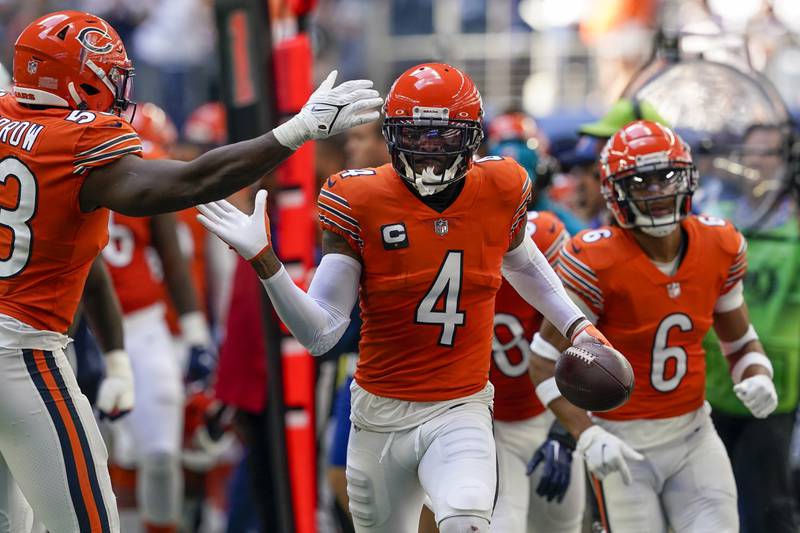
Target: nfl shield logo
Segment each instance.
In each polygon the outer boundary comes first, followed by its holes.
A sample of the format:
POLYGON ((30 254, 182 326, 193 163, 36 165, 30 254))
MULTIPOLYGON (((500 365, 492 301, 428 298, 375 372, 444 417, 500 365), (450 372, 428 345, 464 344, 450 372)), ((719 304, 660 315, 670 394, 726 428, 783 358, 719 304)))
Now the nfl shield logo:
POLYGON ((27 72, 30 74, 34 74, 37 72, 38 68, 38 62, 34 59, 30 59, 27 64, 27 72))
POLYGON ((674 298, 678 298, 681 294, 681 290, 680 283, 676 282, 672 282, 666 286, 669 297, 674 298))
POLYGON ((445 236, 448 232, 448 221, 445 219, 437 219, 434 223, 434 229, 436 234, 440 236, 445 236))

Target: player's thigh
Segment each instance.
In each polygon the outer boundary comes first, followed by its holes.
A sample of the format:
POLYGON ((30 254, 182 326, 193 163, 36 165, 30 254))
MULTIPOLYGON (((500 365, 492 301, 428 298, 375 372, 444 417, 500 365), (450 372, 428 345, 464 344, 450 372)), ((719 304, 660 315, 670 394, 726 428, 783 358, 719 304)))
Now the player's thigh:
POLYGON ((522 460, 500 442, 496 440, 496 450, 498 469, 498 494, 496 504, 491 519, 490 532, 521 533, 525 532, 528 503, 529 480, 525 472, 526 465, 522 460))
POLYGON ((546 498, 540 496, 535 492, 543 470, 539 468, 530 476, 530 500, 527 517, 528 533, 580 533, 582 526, 586 500, 586 482, 583 458, 577 453, 573 453, 573 460, 569 485, 563 499, 560 503, 555 500, 548 502, 546 498))
POLYGON ((495 501, 497 488, 497 464, 491 417, 488 407, 477 403, 469 403, 451 409, 422 426, 420 435, 425 451, 419 466, 419 480, 431 500, 437 523, 448 517, 461 515, 481 517, 490 520, 495 501))
POLYGON ((118 517, 107 469, 107 453, 89 403, 80 391, 74 376, 62 351, 16 350, 0 349, 0 451, 10 471, 36 515, 52 533, 95 531, 118 531, 118 517))
POLYGON ((348 443, 346 472, 349 506, 356 533, 416 533, 424 495, 417 476, 417 463, 413 458, 413 441, 415 432, 381 433, 368 431, 352 427, 348 443))
POLYGON ((14 480, 2 456, 0 456, 0 533, 26 533, 30 532, 33 524, 33 511, 14 480))
POLYGON ((673 452, 682 456, 678 469, 665 481, 662 496, 663 503, 670 525, 676 533, 690 532, 695 533, 734 533, 739 531, 736 487, 731 465, 723 444, 710 422, 673 452))
POLYGON ((134 376, 135 392, 135 407, 121 422, 129 434, 138 456, 156 453, 178 454, 181 438, 184 396, 182 386, 182 375, 169 332, 163 317, 155 314, 133 320, 125 319, 126 348, 130 357, 134 376))
POLYGON ((628 461, 628 465, 631 472, 631 483, 626 486, 619 473, 614 473, 606 477, 602 482, 598 501, 609 522, 611 530, 615 533, 667 533, 667 527, 654 474, 647 456, 645 461, 628 461))

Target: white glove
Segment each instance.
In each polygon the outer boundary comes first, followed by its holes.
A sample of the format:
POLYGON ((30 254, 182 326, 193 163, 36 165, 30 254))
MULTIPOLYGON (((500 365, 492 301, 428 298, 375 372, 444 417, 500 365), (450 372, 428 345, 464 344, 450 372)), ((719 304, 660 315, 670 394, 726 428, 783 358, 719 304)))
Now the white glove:
POLYGON ((739 399, 756 418, 765 418, 775 410, 778 402, 777 393, 771 378, 766 375, 760 374, 745 379, 733 387, 734 392, 739 399))
POLYGON ((608 432, 599 426, 593 425, 582 432, 576 444, 576 450, 583 455, 589 469, 600 481, 608 475, 616 471, 620 473, 625 484, 630 484, 631 476, 626 459, 643 460, 643 456, 617 437, 608 432))
POLYGON ((198 221, 208 230, 216 235, 234 249, 246 260, 251 260, 260 254, 271 245, 270 225, 266 209, 267 191, 262 189, 256 194, 254 211, 252 215, 247 215, 225 200, 213 202, 196 206, 201 214, 197 216, 198 221))
POLYGON ((97 395, 96 406, 100 413, 100 418, 109 418, 113 420, 125 415, 134 407, 134 381, 129 358, 126 352, 122 350, 114 350, 105 355, 106 370, 105 377, 99 387, 97 395))
POLYGON ((300 112, 291 119, 275 128, 273 134, 280 144, 294 151, 309 139, 321 139, 340 133, 349 128, 377 120, 380 115, 378 108, 382 105, 383 101, 378 92, 372 88, 373 82, 369 80, 353 80, 347 81, 333 88, 338 72, 334 69, 311 96, 300 112))

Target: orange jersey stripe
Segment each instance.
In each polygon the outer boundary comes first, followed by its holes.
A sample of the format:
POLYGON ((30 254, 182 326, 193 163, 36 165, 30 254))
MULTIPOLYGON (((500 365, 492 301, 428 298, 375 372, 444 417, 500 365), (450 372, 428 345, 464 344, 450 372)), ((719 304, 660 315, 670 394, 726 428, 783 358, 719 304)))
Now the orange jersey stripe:
POLYGON ((44 351, 38 350, 33 350, 34 358, 36 366, 41 375, 56 406, 62 422, 67 432, 72 450, 79 479, 79 484, 83 501, 87 510, 92 531, 102 531, 101 521, 91 485, 87 463, 74 421, 71 416, 60 389, 52 373, 46 364, 44 351))

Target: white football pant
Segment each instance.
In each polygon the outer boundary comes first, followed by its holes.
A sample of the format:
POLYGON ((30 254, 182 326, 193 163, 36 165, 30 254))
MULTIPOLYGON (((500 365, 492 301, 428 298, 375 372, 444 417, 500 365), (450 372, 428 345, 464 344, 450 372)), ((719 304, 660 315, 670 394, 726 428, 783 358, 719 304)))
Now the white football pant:
POLYGON ((140 512, 147 522, 155 524, 177 523, 181 507, 183 480, 180 458, 182 440, 184 395, 182 381, 182 374, 165 319, 163 306, 159 304, 126 315, 123 320, 126 350, 130 356, 135 386, 135 405, 130 413, 112 425, 112 456, 115 463, 124 467, 137 469, 137 499, 140 512))
POLYGON ((357 533, 416 533, 423 501, 427 492, 438 524, 445 519, 459 516, 480 518, 480 522, 488 524, 496 496, 497 469, 491 414, 486 403, 469 402, 453 407, 413 429, 393 432, 375 432, 352 427, 348 447, 346 472, 351 513, 357 533))
POLYGON ((627 442, 640 442, 644 439, 663 441, 652 447, 645 448, 631 444, 646 457, 644 461, 627 460, 633 482, 625 486, 620 475, 616 473, 606 477, 601 484, 606 512, 613 533, 667 533, 668 528, 675 533, 739 533, 737 493, 731 465, 725 448, 714 428, 706 409, 700 408, 687 426, 684 416, 652 423, 648 421, 610 422, 595 420, 598 424, 627 442), (654 433, 655 424, 667 440, 660 439, 654 433), (668 420, 675 420, 675 432, 670 432, 668 420))
MULTIPOLYGON (((0 503, 10 515, 25 507, 6 475, 9 471, 34 511, 37 519, 43 523, 51 533, 119 532, 119 519, 107 467, 107 452, 88 401, 79 389, 74 375, 62 350, 27 350, 0 348, 0 453, 8 469, 0 468, 0 491, 5 493, 0 503)), ((5 528, 17 528, 22 522, 27 528, 33 517, 11 517, 11 525, 6 521, 5 528)))
POLYGON ((573 456, 570 485, 561 503, 554 500, 549 502, 535 492, 545 466, 541 463, 530 477, 526 475, 527 465, 540 445, 545 442, 555 416, 549 411, 537 416, 521 421, 508 422, 494 420, 494 431, 499 468, 499 492, 490 530, 494 533, 580 533, 585 505, 585 477, 582 457, 575 452, 573 456))

